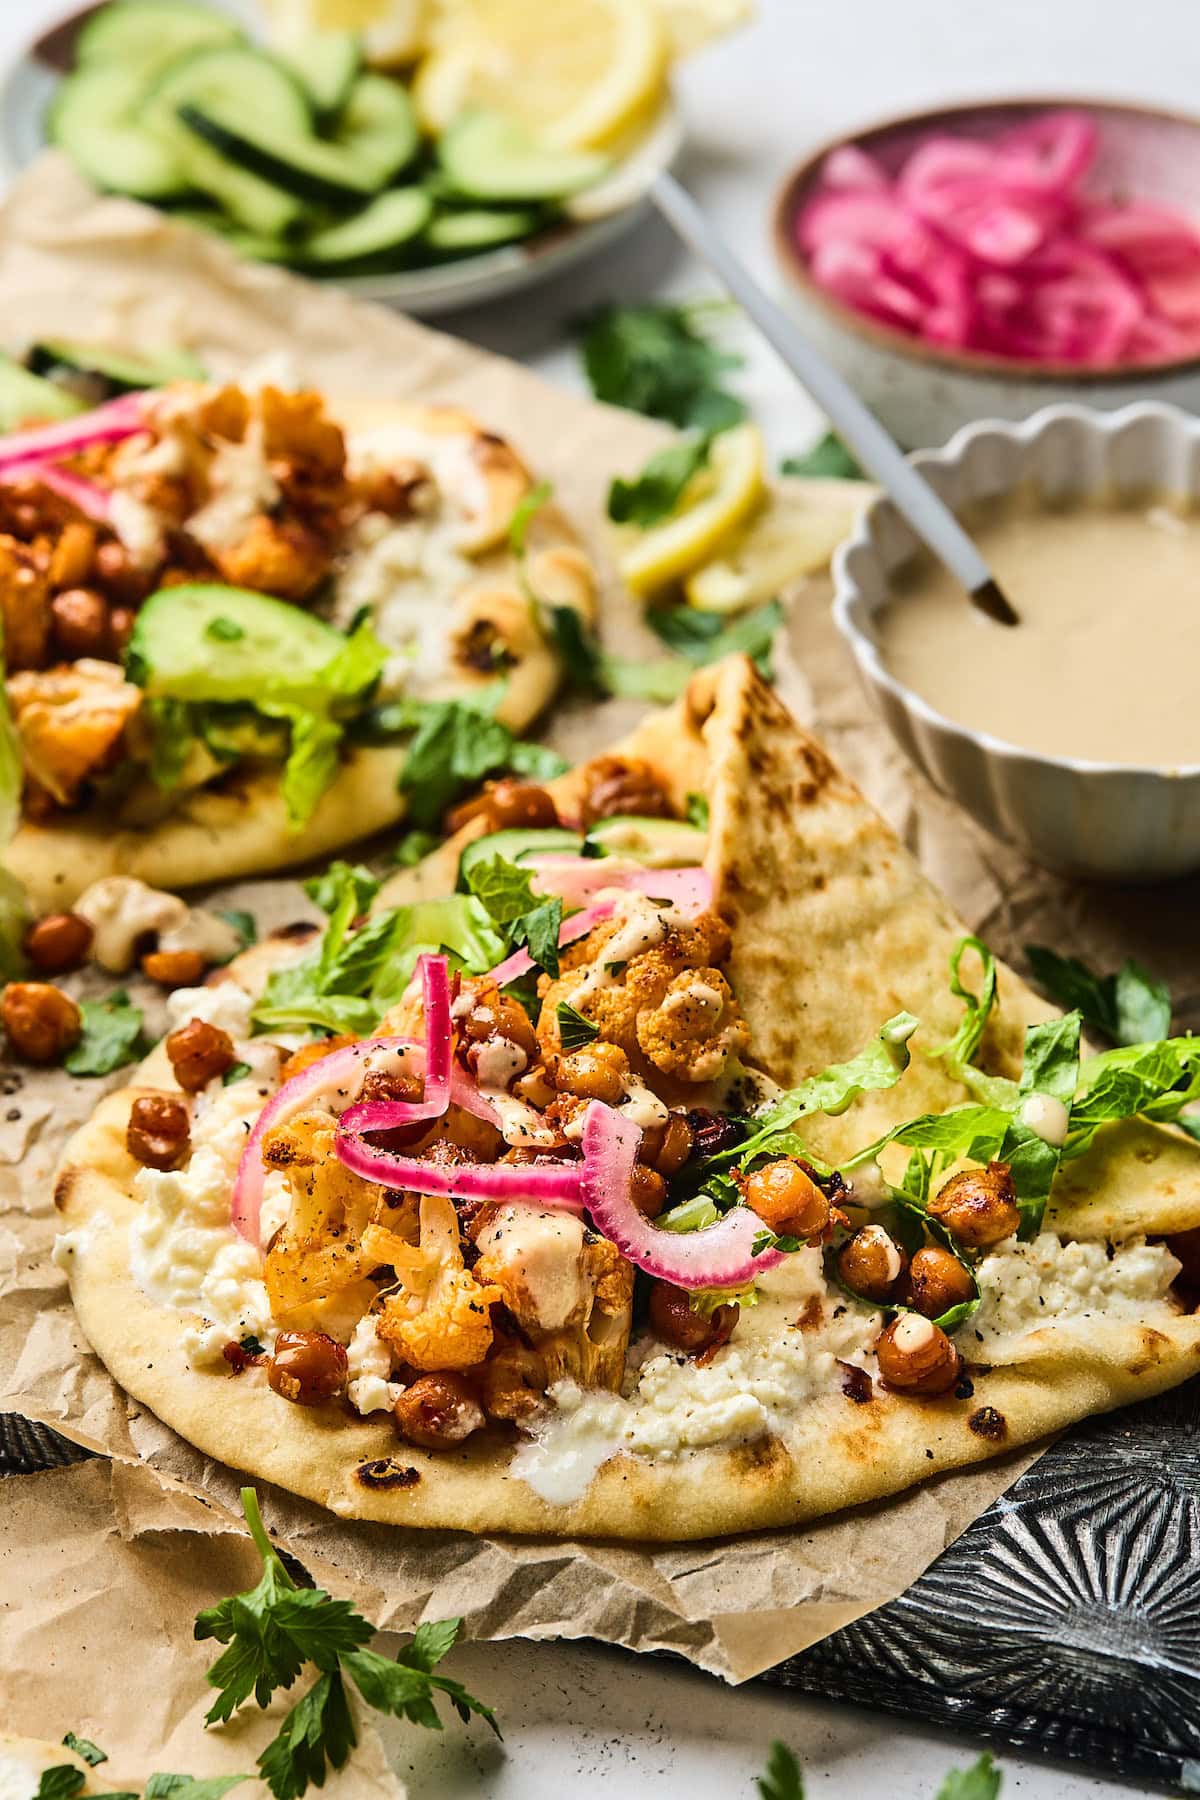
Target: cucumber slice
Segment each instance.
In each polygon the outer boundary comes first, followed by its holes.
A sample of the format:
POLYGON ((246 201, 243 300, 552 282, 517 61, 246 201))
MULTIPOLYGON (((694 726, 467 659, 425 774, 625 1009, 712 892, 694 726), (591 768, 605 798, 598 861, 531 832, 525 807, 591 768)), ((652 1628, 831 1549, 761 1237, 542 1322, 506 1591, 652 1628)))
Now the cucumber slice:
POLYGON ((307 94, 314 113, 319 121, 329 121, 337 117, 345 105, 362 66, 362 46, 356 34, 346 31, 329 31, 290 37, 272 44, 272 53, 281 61, 307 94))
POLYGON ((456 190, 468 198, 490 201, 562 200, 597 182, 610 168, 606 159, 591 152, 560 151, 542 146, 505 115, 480 110, 465 114, 447 129, 438 146, 439 163, 456 190))
POLYGON ((626 857, 652 868, 687 867, 702 862, 707 846, 707 832, 681 821, 630 815, 618 815, 599 821, 590 828, 586 840, 586 852, 602 857, 626 857))
POLYGON ((295 256, 295 248, 277 237, 261 233, 242 226, 215 208, 176 208, 171 211, 171 217, 217 236, 247 259, 266 262, 285 263, 295 256))
POLYGON ((48 340, 35 345, 30 355, 30 367, 39 374, 61 371, 71 376, 99 377, 111 394, 158 387, 174 381, 205 379, 206 369, 189 351, 167 349, 136 355, 66 340, 48 340))
POLYGON ((542 222, 542 215, 533 209, 504 208, 443 210, 431 221, 425 233, 425 238, 430 247, 445 255, 458 255, 476 252, 525 238, 537 230, 542 222))
POLYGON ((107 66, 151 75, 189 50, 243 42, 243 34, 235 21, 224 13, 188 0, 112 0, 92 13, 76 37, 74 53, 76 68, 107 66))
POLYGON ((497 856, 511 862, 520 862, 529 856, 549 853, 578 855, 582 853, 583 839, 581 834, 565 828, 510 828, 486 835, 465 845, 460 855, 458 878, 459 888, 465 888, 468 874, 475 865, 497 856))
POLYGON ((174 148, 137 120, 145 98, 146 80, 141 69, 101 66, 79 70, 62 81, 46 118, 47 139, 65 151, 80 170, 98 188, 148 200, 163 199, 188 191, 188 174, 174 148))
POLYGON ((410 187, 387 191, 349 218, 313 231, 303 240, 301 255, 308 263, 325 265, 356 262, 380 256, 398 249, 419 235, 426 226, 432 213, 432 203, 422 188, 410 187))
POLYGON ((87 409, 87 402, 64 388, 31 372, 9 357, 0 354, 0 431, 8 432, 33 421, 67 418, 87 409))
POLYGON ((384 186, 412 161, 420 147, 420 132, 414 108, 406 88, 399 82, 374 73, 365 73, 354 82, 333 134, 333 141, 356 159, 366 173, 373 176, 376 188, 384 186))
POLYGON ((202 107, 188 103, 178 109, 181 122, 213 151, 248 174, 307 201, 338 204, 365 199, 377 189, 379 182, 363 170, 346 150, 316 138, 310 132, 284 133, 259 124, 257 120, 243 121, 228 106, 202 107))
POLYGON ((138 614, 126 653, 127 674, 150 695, 192 702, 289 702, 322 705, 328 698, 320 676, 345 648, 344 634, 296 606, 250 591, 214 584, 190 584, 164 589, 151 596, 138 614))

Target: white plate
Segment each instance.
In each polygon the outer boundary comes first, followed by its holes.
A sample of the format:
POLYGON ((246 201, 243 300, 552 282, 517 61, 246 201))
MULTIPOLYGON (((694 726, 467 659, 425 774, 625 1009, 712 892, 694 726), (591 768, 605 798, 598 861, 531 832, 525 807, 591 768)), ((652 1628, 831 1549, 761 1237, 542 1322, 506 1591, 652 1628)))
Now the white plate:
MULTIPOLYGON (((567 216, 533 238, 446 263, 395 272, 323 277, 364 298, 381 301, 418 316, 441 314, 500 298, 548 278, 606 247, 632 227, 646 210, 645 190, 653 176, 675 160, 683 141, 683 121, 673 101, 668 98, 645 137, 604 182, 566 207, 567 216)), ((0 75, 0 170, 11 177, 28 165, 45 146, 44 118, 64 72, 70 67, 73 36, 82 20, 95 8, 87 7, 29 44, 0 75)))

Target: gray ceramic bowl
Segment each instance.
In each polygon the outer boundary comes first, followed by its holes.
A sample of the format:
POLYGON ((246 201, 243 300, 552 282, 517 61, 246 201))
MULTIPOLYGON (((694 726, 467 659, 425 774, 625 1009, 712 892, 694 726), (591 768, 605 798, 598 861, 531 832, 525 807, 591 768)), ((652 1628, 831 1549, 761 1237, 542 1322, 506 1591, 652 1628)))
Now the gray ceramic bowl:
POLYGON ((939 444, 965 424, 979 418, 1023 419, 1038 408, 1059 401, 1075 401, 1108 411, 1145 399, 1158 399, 1200 412, 1200 357, 1109 372, 1063 368, 931 347, 843 305, 812 282, 795 241, 794 224, 797 213, 818 184, 824 159, 842 144, 860 145, 891 169, 899 168, 917 141, 933 129, 988 139, 1009 126, 1061 106, 1084 111, 1097 122, 1100 153, 1089 181, 1099 192, 1123 191, 1162 203, 1200 219, 1200 119, 1119 103, 1046 98, 955 106, 901 118, 829 143, 805 160, 785 181, 774 208, 774 239, 788 303, 810 334, 900 441, 911 448, 939 444))
MULTIPOLYGON (((1071 875, 1108 881, 1145 882, 1174 877, 1200 868, 1200 762, 1174 767, 1140 767, 1037 754, 948 720, 888 670, 882 659, 875 630, 876 615, 891 596, 891 578, 918 548, 915 536, 888 499, 873 501, 834 558, 835 620, 854 655, 864 686, 898 741, 923 774, 995 836, 1016 845, 1036 862, 1071 875)), ((1020 425, 988 420, 962 429, 943 449, 914 460, 954 510, 1030 485, 1051 501, 1155 490, 1200 498, 1200 419, 1159 403, 1140 403, 1110 414, 1065 404, 1045 408, 1020 425)))

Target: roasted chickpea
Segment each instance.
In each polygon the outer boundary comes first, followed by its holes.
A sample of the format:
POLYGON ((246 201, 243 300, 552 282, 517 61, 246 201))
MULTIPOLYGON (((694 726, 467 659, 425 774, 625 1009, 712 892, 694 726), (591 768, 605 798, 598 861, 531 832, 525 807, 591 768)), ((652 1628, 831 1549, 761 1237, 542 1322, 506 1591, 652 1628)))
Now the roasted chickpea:
POLYGON ((188 1151, 190 1136, 190 1121, 186 1104, 176 1097, 164 1094, 142 1095, 134 1101, 126 1131, 126 1147, 131 1156, 145 1166, 160 1170, 174 1169, 182 1162, 188 1151))
POLYGON ((543 786, 511 778, 486 783, 482 792, 449 811, 445 821, 447 832, 452 834, 473 819, 483 818, 489 833, 509 829, 543 829, 558 825, 558 814, 552 797, 543 786))
POLYGON ((598 1100, 613 1106, 623 1097, 629 1065, 624 1051, 617 1045, 601 1040, 597 1040, 573 1052, 553 1056, 548 1063, 549 1076, 557 1090, 587 1100, 598 1100))
POLYGON ((935 1319, 951 1308, 970 1299, 973 1293, 971 1277, 964 1265, 948 1250, 941 1246, 928 1246, 917 1251, 912 1257, 905 1286, 906 1303, 923 1315, 935 1319))
POLYGON ((883 1331, 875 1344, 881 1376, 887 1386, 903 1392, 932 1396, 942 1394, 955 1385, 961 1372, 961 1358, 950 1338, 930 1320, 911 1312, 896 1317, 883 1331))
POLYGON ((529 1417, 542 1403, 547 1383, 547 1373, 542 1355, 534 1348, 515 1342, 503 1346, 484 1363, 481 1373, 481 1385, 484 1410, 488 1418, 518 1421, 529 1417))
POLYGON ((94 579, 106 596, 116 604, 137 607, 156 584, 152 572, 140 570, 132 561, 123 545, 114 541, 97 545, 94 557, 94 579))
POLYGON ((56 594, 50 602, 54 646, 59 659, 69 661, 84 657, 102 659, 107 656, 110 643, 110 623, 108 602, 95 589, 74 586, 56 594))
POLYGON ((987 1248, 1014 1234, 1021 1221, 1010 1170, 1006 1164, 992 1162, 984 1169, 965 1170, 951 1177, 928 1203, 928 1213, 943 1225, 963 1245, 972 1248, 987 1248))
POLYGON ((60 974, 79 967, 86 959, 94 936, 92 924, 78 914, 68 912, 47 915, 33 923, 26 935, 23 946, 25 956, 38 972, 44 974, 60 974))
POLYGON ((668 797, 649 763, 641 759, 606 755, 592 759, 583 770, 585 784, 581 810, 582 823, 588 826, 602 819, 625 814, 646 817, 671 817, 673 808, 668 797))
POLYGON ((160 985, 170 989, 195 986, 199 983, 207 965, 205 958, 198 951, 186 950, 170 952, 156 950, 143 955, 140 964, 142 973, 149 979, 160 985))
POLYGON ((536 1034, 525 1008, 514 998, 493 987, 480 990, 463 1021, 464 1036, 472 1043, 480 1043, 492 1037, 502 1037, 517 1045, 530 1061, 536 1060, 539 1049, 536 1034))
POLYGON ((268 1382, 273 1391, 293 1403, 306 1406, 318 1405, 337 1396, 344 1388, 348 1371, 348 1358, 344 1347, 325 1333, 310 1331, 287 1331, 279 1334, 268 1368, 268 1382))
POLYGON ((410 1443, 432 1450, 450 1448, 462 1442, 484 1424, 484 1413, 469 1385, 460 1375, 443 1372, 421 1376, 396 1399, 394 1417, 399 1434, 410 1443))
POLYGON ((111 608, 109 618, 111 655, 118 660, 122 658, 136 621, 136 612, 131 606, 115 606, 111 608))
POLYGON ((19 1058, 34 1064, 58 1063, 78 1041, 82 1032, 82 1014, 74 1001, 55 985, 38 982, 16 982, 7 984, 0 1007, 0 1019, 12 1050, 19 1058))
POLYGON ((747 1204, 777 1233, 810 1238, 824 1230, 829 1221, 830 1208, 828 1199, 797 1161, 783 1157, 750 1174, 742 1183, 742 1193, 747 1204))
POLYGON ((165 1045, 177 1082, 187 1092, 198 1092, 210 1081, 226 1072, 235 1062, 233 1042, 227 1032, 206 1022, 194 1018, 167 1036, 165 1045))
POLYGON ((838 1254, 838 1271, 841 1280, 852 1292, 881 1303, 891 1296, 904 1272, 907 1261, 904 1251, 881 1225, 867 1224, 854 1234, 838 1254))
POLYGON ((631 1198, 635 1207, 644 1217, 653 1218, 661 1212, 666 1199, 667 1187, 663 1176, 642 1162, 636 1162, 631 1179, 631 1198))
POLYGON ((673 1112, 665 1125, 652 1127, 644 1133, 639 1154, 649 1166, 668 1178, 678 1172, 687 1161, 692 1152, 693 1135, 685 1115, 673 1112))
POLYGON ((692 1356, 700 1355, 727 1340, 740 1314, 740 1308, 735 1304, 719 1306, 707 1315, 692 1309, 688 1292, 664 1281, 654 1280, 649 1297, 649 1322, 654 1334, 672 1347, 692 1356))

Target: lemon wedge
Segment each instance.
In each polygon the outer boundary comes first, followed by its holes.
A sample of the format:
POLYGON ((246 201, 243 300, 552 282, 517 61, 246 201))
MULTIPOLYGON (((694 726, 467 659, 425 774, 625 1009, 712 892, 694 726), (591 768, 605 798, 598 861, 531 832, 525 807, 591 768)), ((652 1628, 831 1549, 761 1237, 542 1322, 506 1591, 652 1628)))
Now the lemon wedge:
POLYGON ((797 581, 825 568, 838 544, 850 534, 859 510, 875 491, 863 482, 821 480, 806 482, 802 493, 781 488, 725 545, 719 554, 687 576, 683 586, 688 603, 698 610, 720 613, 737 612, 769 601, 797 581))
POLYGON ((748 423, 734 427, 714 438, 708 464, 689 483, 676 509, 660 523, 645 530, 624 533, 617 561, 621 576, 635 594, 648 597, 689 574, 712 557, 760 505, 764 496, 764 444, 758 428, 748 423))
POLYGON ((366 60, 380 67, 411 63, 427 49, 433 10, 432 0, 261 0, 268 38, 278 42, 342 30, 361 36, 366 60))
POLYGON ((423 128, 438 136, 469 106, 507 112, 548 145, 570 149, 608 147, 656 108, 664 95, 668 62, 667 34, 653 0, 553 0, 553 4, 531 5, 528 0, 458 0, 440 10, 431 51, 418 70, 412 93, 423 128))
POLYGON ((753 0, 654 0, 667 31, 672 57, 687 55, 748 22, 754 15, 753 0))

